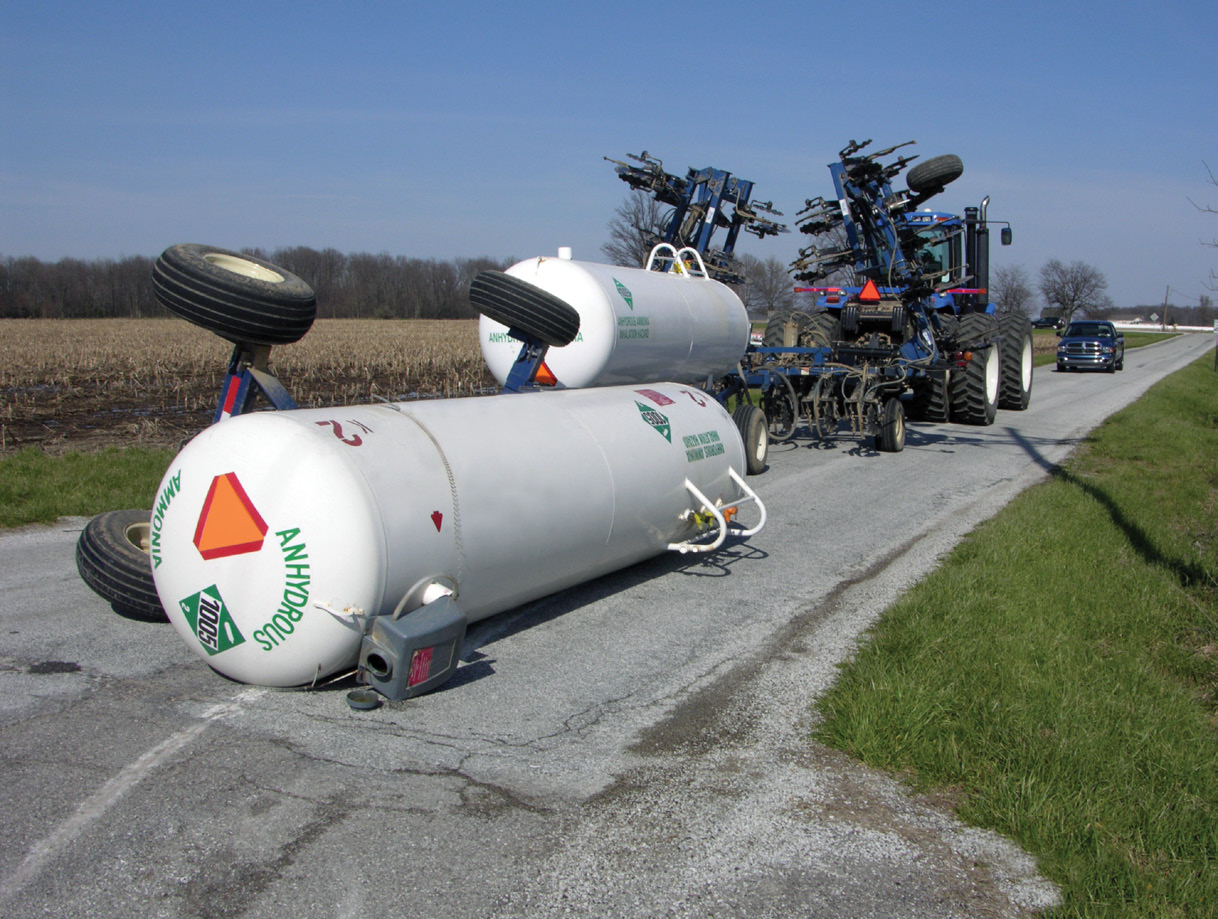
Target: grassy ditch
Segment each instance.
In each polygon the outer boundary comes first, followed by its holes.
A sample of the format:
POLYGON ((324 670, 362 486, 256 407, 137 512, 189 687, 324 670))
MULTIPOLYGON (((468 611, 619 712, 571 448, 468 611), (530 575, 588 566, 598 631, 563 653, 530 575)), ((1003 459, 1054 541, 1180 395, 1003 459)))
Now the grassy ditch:
POLYGON ((0 527, 12 527, 35 523, 53 523, 58 516, 91 516, 108 510, 128 508, 151 508, 159 482, 176 453, 173 449, 113 448, 93 453, 73 452, 52 456, 34 446, 15 453, 0 455, 0 527))
POLYGON ((1208 356, 1155 386, 1143 399, 1108 420, 1067 463, 969 536, 938 569, 890 609, 819 707, 818 739, 860 757, 873 766, 905 774, 915 787, 951 794, 963 820, 1007 834, 1038 858, 1041 870, 1063 888, 1060 916, 1210 916, 1218 914, 1218 459, 1218 378, 1208 356))

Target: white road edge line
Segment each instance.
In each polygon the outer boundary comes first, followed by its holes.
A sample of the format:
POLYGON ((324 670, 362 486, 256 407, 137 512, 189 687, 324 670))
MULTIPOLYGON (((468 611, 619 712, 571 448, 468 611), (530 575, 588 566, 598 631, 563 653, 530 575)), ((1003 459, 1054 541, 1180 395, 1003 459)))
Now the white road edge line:
POLYGON ((51 835, 34 845, 15 872, 0 883, 0 902, 7 902, 18 894, 41 873, 47 863, 141 781, 150 771, 186 746, 206 729, 210 723, 237 712, 245 705, 251 703, 269 690, 250 687, 229 701, 216 704, 205 710, 197 723, 171 736, 130 763, 83 802, 74 814, 60 825, 51 835))

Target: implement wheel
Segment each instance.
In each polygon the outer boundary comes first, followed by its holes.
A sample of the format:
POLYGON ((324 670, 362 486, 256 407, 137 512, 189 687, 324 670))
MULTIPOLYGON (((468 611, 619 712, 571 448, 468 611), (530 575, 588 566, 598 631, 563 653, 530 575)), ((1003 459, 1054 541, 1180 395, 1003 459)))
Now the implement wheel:
POLYGON ((121 510, 96 515, 86 526, 77 541, 76 558, 79 574, 86 584, 118 612, 131 618, 154 622, 167 620, 154 584, 148 547, 151 511, 121 510))
POLYGON ((480 313, 501 324, 527 334, 550 346, 562 347, 574 340, 579 331, 580 314, 564 300, 526 281, 496 270, 484 270, 474 278, 469 293, 471 305, 480 313))
POLYGON ((262 345, 278 345, 296 342, 308 332, 316 316, 316 300, 312 288, 297 276, 262 259, 225 249, 194 244, 178 244, 165 250, 153 265, 153 285, 157 299, 170 311, 231 341, 262 345))
POLYGON ((925 195, 939 192, 948 184, 961 176, 963 172, 962 160, 956 155, 949 154, 931 158, 912 167, 907 175, 907 187, 917 195, 925 195))
POLYGON ((880 422, 880 429, 875 438, 875 447, 878 451, 892 453, 901 452, 905 446, 906 434, 904 418, 904 409, 900 399, 895 397, 887 399, 883 406, 880 422))
POLYGON ((743 440, 746 460, 746 470, 748 475, 757 475, 765 469, 769 443, 768 424, 765 413, 756 406, 746 403, 737 407, 732 416, 743 440))

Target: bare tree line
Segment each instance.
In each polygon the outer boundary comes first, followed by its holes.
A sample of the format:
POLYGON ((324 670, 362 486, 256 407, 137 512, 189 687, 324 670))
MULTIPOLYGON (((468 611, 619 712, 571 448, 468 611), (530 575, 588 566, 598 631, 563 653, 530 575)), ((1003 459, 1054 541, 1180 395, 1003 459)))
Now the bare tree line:
MULTIPOLYGON (((477 315, 468 302, 468 286, 479 270, 504 268, 514 260, 497 260, 485 257, 442 260, 363 253, 345 254, 331 248, 320 250, 301 246, 271 250, 253 249, 242 250, 285 268, 311 284, 317 296, 319 318, 472 318, 477 315)), ((91 318, 169 316, 154 296, 151 276, 154 258, 133 256, 121 259, 86 260, 67 258, 47 263, 33 257, 0 257, 0 318, 91 318)))

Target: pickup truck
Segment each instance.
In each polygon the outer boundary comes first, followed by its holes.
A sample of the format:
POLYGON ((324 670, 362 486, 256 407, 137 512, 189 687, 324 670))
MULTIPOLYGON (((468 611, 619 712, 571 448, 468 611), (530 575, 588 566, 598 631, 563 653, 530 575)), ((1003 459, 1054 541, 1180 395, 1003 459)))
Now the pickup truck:
POLYGON ((1123 369, 1124 339, 1111 322, 1096 320, 1072 321, 1065 330, 1057 333, 1061 340, 1058 345, 1056 358, 1058 371, 1082 369, 1099 369, 1112 373, 1123 369))

